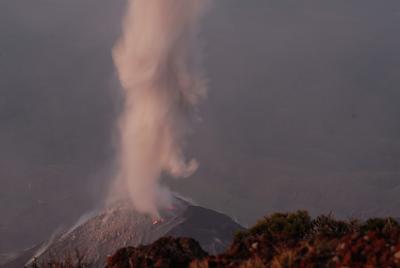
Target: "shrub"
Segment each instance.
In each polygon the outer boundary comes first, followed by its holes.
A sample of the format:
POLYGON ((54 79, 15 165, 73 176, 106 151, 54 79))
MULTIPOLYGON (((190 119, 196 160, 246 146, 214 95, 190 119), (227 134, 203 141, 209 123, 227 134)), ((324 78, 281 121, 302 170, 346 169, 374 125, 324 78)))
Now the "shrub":
POLYGON ((399 223, 393 218, 389 217, 390 218, 372 218, 367 220, 361 227, 361 231, 365 233, 369 231, 382 232, 388 232, 394 229, 399 227, 399 223))
POLYGON ((294 213, 276 213, 269 216, 260 221, 253 227, 249 230, 249 234, 254 235, 265 234, 270 235, 276 238, 301 239, 306 234, 308 233, 312 226, 311 223, 311 219, 309 215, 306 211, 298 211, 294 213))
POLYGON ((234 235, 234 241, 239 242, 244 240, 248 235, 249 234, 248 231, 245 230, 241 231, 239 230, 235 232, 234 235))
POLYGON ((341 236, 350 232, 357 228, 357 223, 355 222, 348 222, 337 220, 334 219, 330 213, 328 216, 323 215, 319 216, 312 221, 312 229, 314 234, 319 235, 331 237, 334 237, 341 236))

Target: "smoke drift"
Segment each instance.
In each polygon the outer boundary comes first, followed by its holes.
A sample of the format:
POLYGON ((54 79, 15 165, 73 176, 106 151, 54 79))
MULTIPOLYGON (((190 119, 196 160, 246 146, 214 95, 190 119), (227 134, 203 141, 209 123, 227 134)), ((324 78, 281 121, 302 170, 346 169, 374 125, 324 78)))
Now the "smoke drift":
POLYGON ((114 60, 125 95, 125 107, 119 122, 120 132, 119 172, 118 177, 128 191, 131 199, 136 209, 141 212, 148 213, 155 217, 159 217, 159 210, 172 206, 172 197, 170 191, 160 183, 161 176, 165 173, 175 178, 188 177, 198 168, 196 160, 186 161, 183 152, 184 142, 189 130, 189 124, 195 118, 196 110, 196 105, 206 94, 205 82, 199 69, 199 54, 197 38, 198 23, 205 9, 205 0, 129 0, 126 15, 123 26, 123 34, 113 50, 114 60))

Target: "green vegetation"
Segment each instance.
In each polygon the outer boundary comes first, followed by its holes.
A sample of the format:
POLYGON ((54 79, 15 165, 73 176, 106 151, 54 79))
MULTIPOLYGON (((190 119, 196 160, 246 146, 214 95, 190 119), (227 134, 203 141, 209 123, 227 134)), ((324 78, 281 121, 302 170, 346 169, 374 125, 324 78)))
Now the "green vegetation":
POLYGON ((394 218, 388 217, 390 218, 374 218, 368 219, 365 223, 361 225, 360 230, 365 233, 369 231, 373 231, 387 233, 395 229, 399 228, 399 224, 394 218))
POLYGON ((269 216, 265 217, 259 221, 251 228, 249 230, 236 233, 236 239, 240 240, 245 238, 248 236, 267 235, 272 237, 270 238, 281 239, 300 239, 304 237, 312 228, 312 221, 310 215, 305 211, 298 211, 294 213, 275 213, 269 216))
MULTIPOLYGON (((400 224, 393 218, 373 218, 363 222, 356 220, 343 221, 334 219, 332 215, 322 215, 312 220, 306 211, 298 211, 294 213, 276 213, 265 217, 247 231, 237 233, 233 244, 226 254, 217 258, 222 265, 217 267, 226 267, 228 263, 234 267, 241 267, 246 263, 258 262, 258 267, 400 267, 400 224)), ((205 266, 203 261, 203 268, 212 266, 205 266)))
POLYGON ((235 235, 235 240, 242 240, 249 236, 266 235, 276 240, 297 240, 312 236, 336 237, 340 237, 349 233, 354 232, 365 234, 371 231, 384 233, 400 227, 399 223, 393 218, 372 218, 364 222, 357 220, 348 220, 350 221, 336 220, 331 214, 319 216, 313 220, 306 211, 301 210, 293 213, 275 213, 265 217, 257 222, 253 227, 245 231, 238 231, 235 235))

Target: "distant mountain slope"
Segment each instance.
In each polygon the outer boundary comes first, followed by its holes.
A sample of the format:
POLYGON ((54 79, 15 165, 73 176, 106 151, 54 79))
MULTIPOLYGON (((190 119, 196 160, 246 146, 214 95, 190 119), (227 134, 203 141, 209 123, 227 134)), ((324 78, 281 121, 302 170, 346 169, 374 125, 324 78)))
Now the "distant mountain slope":
POLYGON ((181 199, 176 199, 174 208, 162 212, 162 219, 155 221, 149 216, 138 213, 127 203, 122 202, 115 204, 58 236, 54 241, 47 246, 42 248, 35 256, 37 263, 70 258, 75 259, 77 254, 84 256, 84 262, 90 264, 94 267, 104 267, 107 257, 123 247, 144 245, 149 244, 164 236, 171 236, 190 237, 198 240, 203 249, 212 254, 221 253, 232 241, 234 232, 244 228, 225 215, 208 209, 193 205, 181 199))

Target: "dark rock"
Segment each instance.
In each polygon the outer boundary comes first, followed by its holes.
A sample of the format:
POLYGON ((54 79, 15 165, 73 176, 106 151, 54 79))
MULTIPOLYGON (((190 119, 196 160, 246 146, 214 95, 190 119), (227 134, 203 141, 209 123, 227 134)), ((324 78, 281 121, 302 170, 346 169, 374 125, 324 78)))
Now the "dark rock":
POLYGON ((165 237, 158 240, 152 244, 147 246, 141 246, 137 248, 129 247, 118 250, 114 255, 108 258, 107 264, 106 268, 145 268, 149 267, 160 268, 186 267, 195 259, 201 259, 206 257, 209 255, 204 251, 203 251, 198 242, 190 238, 181 238, 165 237))

